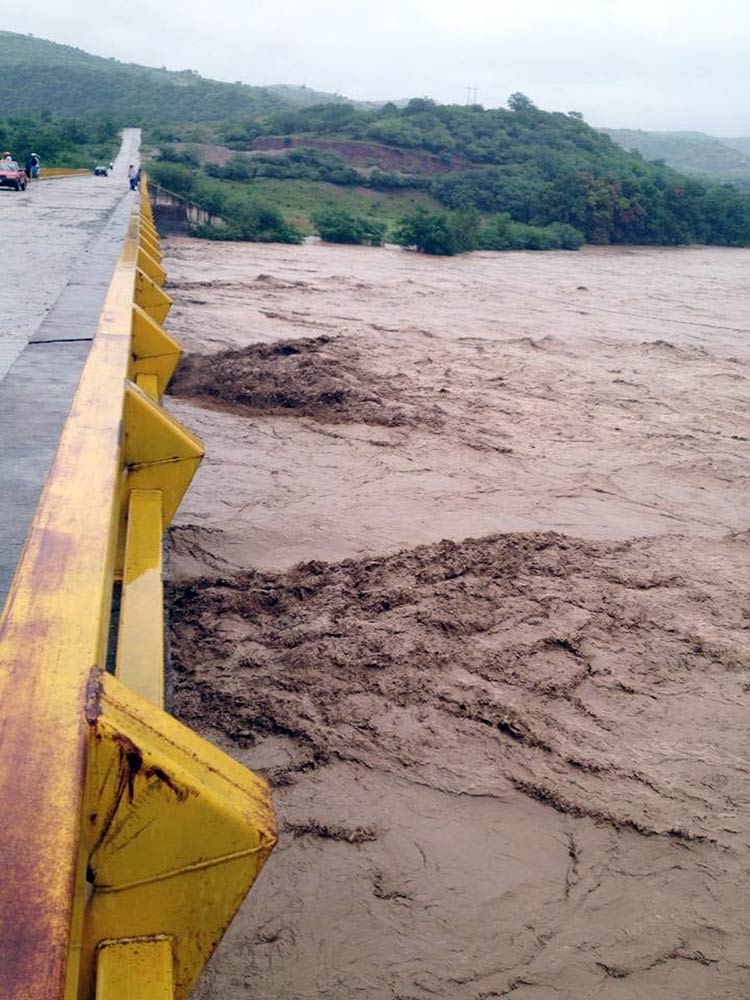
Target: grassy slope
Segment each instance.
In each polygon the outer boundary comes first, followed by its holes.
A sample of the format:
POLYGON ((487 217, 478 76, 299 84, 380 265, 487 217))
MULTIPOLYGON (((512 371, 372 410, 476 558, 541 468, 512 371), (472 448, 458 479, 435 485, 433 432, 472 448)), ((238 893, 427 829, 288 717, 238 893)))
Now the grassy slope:
POLYGON ((361 187, 345 187, 319 181, 275 179, 262 178, 247 184, 236 182, 223 182, 223 186, 243 196, 254 195, 281 211, 287 221, 297 227, 307 235, 314 231, 310 219, 311 213, 329 203, 334 203, 350 210, 374 217, 392 226, 398 218, 419 205, 436 210, 440 208, 437 202, 424 192, 407 190, 383 192, 361 187))

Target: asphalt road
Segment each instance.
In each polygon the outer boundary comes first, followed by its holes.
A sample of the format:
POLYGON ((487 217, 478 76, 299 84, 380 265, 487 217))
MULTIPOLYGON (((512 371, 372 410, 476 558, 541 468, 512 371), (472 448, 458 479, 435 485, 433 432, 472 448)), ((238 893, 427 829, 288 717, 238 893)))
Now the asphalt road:
POLYGON ((113 172, 106 178, 83 176, 34 182, 24 193, 0 189, 0 224, 4 253, 0 298, 0 608, 4 601, 88 351, 113 269, 119 255, 134 197, 127 184, 127 165, 138 162, 140 129, 125 129, 113 172))

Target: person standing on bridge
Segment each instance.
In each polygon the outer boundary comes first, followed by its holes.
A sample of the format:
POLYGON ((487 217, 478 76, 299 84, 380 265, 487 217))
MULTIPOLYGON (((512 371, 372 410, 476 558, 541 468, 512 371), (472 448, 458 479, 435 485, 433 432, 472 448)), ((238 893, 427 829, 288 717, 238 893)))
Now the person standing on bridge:
POLYGON ((136 169, 132 163, 128 169, 128 178, 131 190, 134 191, 137 189, 138 183, 138 173, 136 169))
POLYGON ((38 154, 30 153, 25 162, 25 172, 28 179, 37 178, 39 171, 39 159, 38 154))

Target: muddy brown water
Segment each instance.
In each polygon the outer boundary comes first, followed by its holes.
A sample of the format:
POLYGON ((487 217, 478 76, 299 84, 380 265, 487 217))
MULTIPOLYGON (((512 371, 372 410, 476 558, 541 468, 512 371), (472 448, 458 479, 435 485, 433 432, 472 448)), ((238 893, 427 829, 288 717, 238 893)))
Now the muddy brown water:
POLYGON ((195 995, 200 999, 426 998, 745 998, 750 991, 748 876, 750 589, 747 269, 750 252, 702 248, 591 250, 578 254, 477 254, 457 260, 432 260, 394 251, 331 247, 223 246, 174 239, 165 259, 175 300, 169 326, 191 353, 168 405, 206 440, 208 454, 173 529, 176 708, 180 717, 272 782, 282 841, 208 967, 195 995))

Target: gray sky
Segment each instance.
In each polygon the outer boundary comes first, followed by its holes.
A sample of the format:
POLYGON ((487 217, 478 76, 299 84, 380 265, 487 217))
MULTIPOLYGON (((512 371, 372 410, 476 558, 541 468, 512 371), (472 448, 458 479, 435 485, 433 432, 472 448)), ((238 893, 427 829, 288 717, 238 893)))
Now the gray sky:
POLYGON ((598 0, 450 0, 179 0, 37 0, 33 5, 7 7, 2 27, 78 46, 95 54, 172 69, 196 69, 205 77, 256 84, 300 83, 362 99, 382 99, 429 95, 439 101, 464 103, 467 85, 478 87, 478 101, 486 106, 503 105, 511 92, 521 90, 546 110, 581 111, 590 124, 651 129, 692 129, 727 135, 750 135, 750 0, 598 0))

